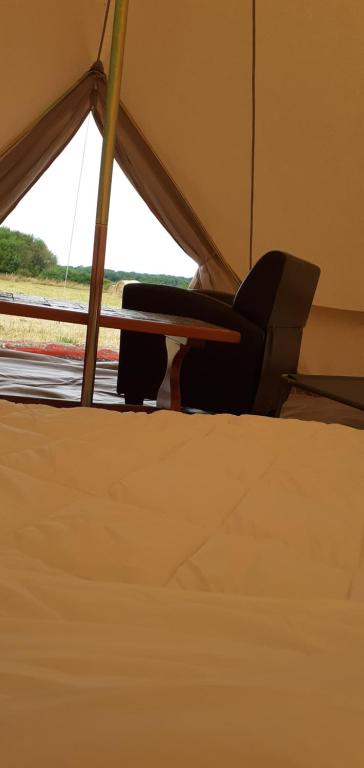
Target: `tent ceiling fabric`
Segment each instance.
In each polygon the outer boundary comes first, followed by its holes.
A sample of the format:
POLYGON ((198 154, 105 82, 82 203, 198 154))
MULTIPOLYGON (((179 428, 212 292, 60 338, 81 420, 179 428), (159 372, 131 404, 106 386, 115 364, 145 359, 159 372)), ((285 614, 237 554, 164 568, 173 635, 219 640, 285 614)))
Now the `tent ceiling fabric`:
POLYGON ((20 0, 0 0, 1 55, 2 59, 1 82, 2 114, 0 124, 0 152, 20 134, 83 76, 96 59, 107 0, 20 0))
MULTIPOLYGON (((363 93, 364 4, 354 0, 256 0, 256 167, 254 213, 254 255, 257 259, 266 249, 281 248, 318 263, 323 268, 317 299, 322 306, 364 311, 364 232, 363 202, 364 121, 363 93)), ((243 277, 248 268, 252 118, 252 0, 183 0, 130 0, 122 99, 128 111, 234 272, 243 277)), ((97 56, 107 0, 0 0, 3 66, 1 70, 2 118, 0 125, 0 153, 85 74, 97 56)), ((107 72, 111 22, 110 18, 101 58, 107 72)))

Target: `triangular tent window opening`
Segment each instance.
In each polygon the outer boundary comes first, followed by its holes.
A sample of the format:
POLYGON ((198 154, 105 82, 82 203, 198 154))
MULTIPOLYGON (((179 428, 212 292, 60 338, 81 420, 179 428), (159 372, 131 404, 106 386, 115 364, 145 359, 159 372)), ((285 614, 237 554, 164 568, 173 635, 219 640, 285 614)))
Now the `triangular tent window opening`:
MULTIPOLYGON (((83 277, 72 272, 74 267, 91 267, 99 169, 101 153, 101 136, 90 114, 79 130, 60 155, 2 223, 2 227, 32 236, 43 241, 56 258, 57 264, 67 268, 65 281, 63 271, 48 266, 45 273, 49 278, 0 272, 0 291, 40 296, 72 302, 89 302, 89 284, 75 282, 83 277)), ((198 266, 184 252, 154 216, 116 163, 114 167, 105 269, 108 278, 108 270, 159 275, 173 275, 191 279, 198 266)), ((23 347, 34 345, 38 348, 51 343, 57 346, 71 344, 83 347, 86 332, 82 326, 1 316, 0 321, 0 343, 23 347)), ((119 307, 121 302, 120 281, 110 283, 106 281, 102 300, 105 305, 119 307)), ((100 346, 117 349, 119 341, 119 332, 100 328, 100 346)))

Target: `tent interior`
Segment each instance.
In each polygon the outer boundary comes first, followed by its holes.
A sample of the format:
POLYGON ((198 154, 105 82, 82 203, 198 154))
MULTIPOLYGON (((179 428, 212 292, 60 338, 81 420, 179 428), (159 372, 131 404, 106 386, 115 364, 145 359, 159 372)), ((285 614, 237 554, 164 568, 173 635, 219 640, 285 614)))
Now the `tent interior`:
MULTIPOLYGON (((300 420, 287 402, 283 419, 251 415, 117 412, 104 408, 59 408, 6 401, 7 388, 23 389, 14 355, 0 350, 0 404, 0 736, 2 763, 12 768, 78 767, 189 768, 274 768, 362 768, 364 751, 364 442, 363 413, 340 406, 334 419, 320 398, 312 398, 310 417, 300 420)), ((305 373, 364 377, 364 218, 362 214, 364 143, 364 4, 352 0, 129 0, 126 42, 114 158, 154 214, 197 265, 191 287, 233 291, 266 250, 280 249, 320 266, 321 276, 303 339, 299 370, 305 373)), ((76 133, 90 110, 103 132, 114 0, 0 0, 2 115, 0 123, 0 222, 4 220, 76 133)), ((40 394, 52 387, 54 372, 41 357, 17 353, 40 394)), ((116 377, 112 363, 98 365, 96 401, 107 403, 116 377)), ((58 385, 77 397, 81 366, 71 361, 57 369, 58 385)))
MULTIPOLYGON (((251 265, 267 250, 277 247, 321 266, 321 277, 303 342, 300 370, 338 375, 362 375, 364 367, 363 216, 363 133, 364 111, 360 95, 363 84, 363 10, 357 2, 301 0, 229 0, 223 10, 216 0, 187 0, 181 5, 164 0, 149 3, 130 0, 115 157, 154 213, 199 266, 194 285, 234 290, 251 265)), ((5 0, 1 8, 3 38, 2 119, 0 129, 0 221, 6 216, 68 142, 90 109, 102 130, 105 104, 105 79, 99 63, 108 71, 112 15, 110 11, 103 37, 106 0, 16 3, 5 0)))

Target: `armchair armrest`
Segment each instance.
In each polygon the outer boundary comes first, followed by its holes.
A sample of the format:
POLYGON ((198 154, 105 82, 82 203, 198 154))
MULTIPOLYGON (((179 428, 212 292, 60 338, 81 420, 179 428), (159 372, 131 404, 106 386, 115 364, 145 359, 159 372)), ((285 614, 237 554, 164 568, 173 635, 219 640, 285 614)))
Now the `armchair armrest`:
POLYGON ((131 283, 125 286, 123 293, 123 307, 142 311, 189 317, 243 332, 250 326, 252 330, 258 330, 258 327, 248 321, 228 304, 215 297, 216 291, 212 296, 206 293, 195 290, 182 289, 177 287, 143 283, 131 283))
POLYGON ((212 290, 208 289, 191 289, 194 293, 198 293, 209 296, 225 303, 231 306, 233 305, 235 294, 231 294, 227 292, 217 291, 212 290))

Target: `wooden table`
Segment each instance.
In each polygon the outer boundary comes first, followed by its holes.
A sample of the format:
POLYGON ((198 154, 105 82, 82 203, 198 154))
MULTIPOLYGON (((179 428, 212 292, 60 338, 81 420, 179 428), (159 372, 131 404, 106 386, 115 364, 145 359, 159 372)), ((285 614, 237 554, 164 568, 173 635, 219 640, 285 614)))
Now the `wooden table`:
MULTIPOLYGON (((180 374, 183 358, 192 346, 200 345, 207 341, 230 343, 240 343, 241 336, 239 332, 202 321, 184 317, 122 309, 117 310, 103 307, 101 311, 100 320, 100 327, 170 336, 180 344, 178 351, 169 355, 166 373, 157 397, 157 407, 181 410, 180 374)), ((88 325, 88 306, 84 305, 0 292, 0 314, 88 325)))

